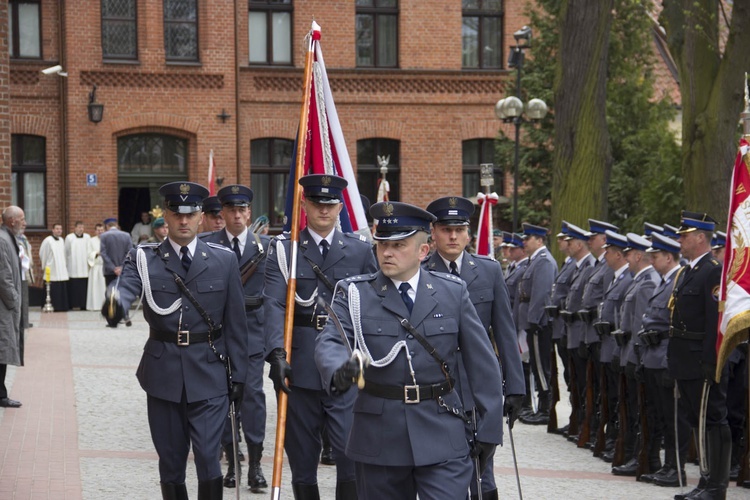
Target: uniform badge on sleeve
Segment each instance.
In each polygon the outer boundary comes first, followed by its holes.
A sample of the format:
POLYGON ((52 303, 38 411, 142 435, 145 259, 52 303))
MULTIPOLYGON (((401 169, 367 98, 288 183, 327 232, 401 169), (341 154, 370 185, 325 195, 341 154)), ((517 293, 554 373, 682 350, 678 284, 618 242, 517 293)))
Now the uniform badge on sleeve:
POLYGON ((713 299, 717 302, 719 302, 720 289, 720 285, 716 285, 712 290, 712 295, 713 299))

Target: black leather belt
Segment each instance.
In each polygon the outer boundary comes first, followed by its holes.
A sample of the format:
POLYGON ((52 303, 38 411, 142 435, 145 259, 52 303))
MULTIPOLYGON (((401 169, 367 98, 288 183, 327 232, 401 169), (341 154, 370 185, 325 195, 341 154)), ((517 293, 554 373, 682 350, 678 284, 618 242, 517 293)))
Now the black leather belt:
POLYGON ((554 319, 560 316, 560 310, 559 306, 555 305, 548 305, 544 307, 545 311, 550 319, 554 319))
POLYGON ((246 296, 244 297, 245 305, 245 310, 248 311, 254 310, 263 305, 263 301, 264 301, 263 297, 246 296))
POLYGON ((599 337, 602 337, 608 335, 612 332, 613 328, 611 323, 607 321, 600 321, 593 324, 595 330, 599 337))
POLYGON ((631 337, 631 332, 623 331, 618 329, 610 333, 615 341, 618 347, 625 347, 628 343, 631 337))
MULTIPOLYGON (((173 343, 179 346, 187 346, 191 344, 205 342, 209 341, 209 332, 193 332, 187 331, 171 332, 161 331, 150 329, 149 334, 149 338, 159 341, 173 343)), ((216 329, 211 335, 213 341, 217 340, 221 337, 222 333, 221 329, 216 329)))
POLYGON ((305 314, 294 314, 294 326, 301 327, 307 327, 314 328, 319 331, 323 330, 324 327, 328 319, 328 315, 322 314, 315 315, 305 314))
POLYGON ((436 399, 452 391, 453 381, 445 381, 439 384, 423 385, 391 386, 378 384, 365 379, 364 392, 377 397, 402 401, 407 404, 415 404, 425 400, 436 399))
POLYGON ((694 332, 683 330, 678 329, 670 327, 669 333, 669 337, 676 338, 680 338, 688 340, 695 340, 702 341, 705 336, 705 332, 694 332))
POLYGON ((645 344, 651 346, 655 346, 659 345, 661 341, 669 337, 669 331, 661 331, 649 330, 645 331, 639 332, 639 337, 643 340, 645 344))

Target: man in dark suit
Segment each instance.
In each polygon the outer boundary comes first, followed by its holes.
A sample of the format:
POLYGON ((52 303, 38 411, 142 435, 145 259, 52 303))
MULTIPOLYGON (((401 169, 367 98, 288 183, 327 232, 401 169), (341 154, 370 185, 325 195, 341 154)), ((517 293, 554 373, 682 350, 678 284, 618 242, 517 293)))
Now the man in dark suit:
POLYGON ((110 322, 118 322, 135 299, 144 293, 144 317, 151 327, 137 374, 138 380, 147 394, 149 427, 159 459, 162 498, 172 500, 187 498, 185 479, 188 454, 192 446, 198 480, 198 498, 210 500, 223 498, 222 473, 218 451, 230 400, 240 404, 246 378, 247 358, 247 326, 243 316, 235 313, 244 309, 244 299, 237 260, 232 251, 222 246, 203 242, 196 235, 202 219, 201 202, 208 192, 203 186, 188 182, 174 182, 162 186, 159 191, 165 198, 165 218, 170 228, 168 239, 160 244, 144 244, 130 252, 125 261, 118 286, 110 289, 102 311, 110 322), (225 359, 231 364, 232 380, 228 381, 225 359))
POLYGON ((716 347, 718 320, 718 301, 721 276, 721 264, 712 257, 710 244, 715 225, 714 219, 704 213, 682 211, 678 234, 683 257, 688 260, 688 266, 677 278, 673 293, 673 306, 671 315, 670 338, 667 354, 669 373, 676 381, 680 394, 679 405, 680 411, 685 413, 691 426, 699 427, 702 405, 706 406, 705 419, 705 436, 700 434, 704 430, 699 428, 699 450, 703 448, 700 444, 704 439, 708 449, 702 449, 701 463, 707 463, 707 477, 703 472, 697 488, 686 497, 701 500, 724 498, 728 484, 731 452, 731 432, 728 424, 726 400, 728 373, 728 366, 724 366, 719 384, 714 381, 717 360, 716 347))
POLYGON ((417 497, 448 500, 464 498, 472 478, 473 469, 466 439, 463 401, 475 402, 478 421, 475 442, 482 472, 487 458, 501 439, 503 402, 501 373, 486 332, 471 302, 466 283, 456 276, 422 269, 420 265, 428 252, 427 238, 433 215, 412 205, 395 202, 373 204, 369 212, 378 223, 375 235, 380 271, 339 282, 333 306, 343 328, 340 332, 331 320, 317 338, 315 357, 325 388, 337 397, 356 396, 352 426, 346 450, 347 456, 357 463, 357 495, 361 499, 413 500, 417 497), (361 365, 344 344, 343 335, 365 361, 361 365), (359 391, 348 390, 361 374, 365 377, 359 391))
POLYGON ((123 263, 126 257, 133 246, 130 235, 120 229, 115 218, 109 218, 104 221, 105 225, 105 232, 100 235, 100 252, 103 262, 103 271, 106 285, 109 286, 121 274, 123 263))
MULTIPOLYGON (((317 471, 321 448, 321 429, 326 424, 333 451, 337 470, 337 499, 356 499, 354 463, 344 455, 344 448, 351 424, 353 397, 352 392, 342 397, 331 397, 325 390, 313 357, 316 334, 322 330, 327 318, 326 312, 317 303, 318 298, 331 303, 335 283, 341 279, 375 271, 376 265, 371 246, 363 236, 341 232, 336 227, 342 207, 342 193, 347 184, 345 179, 331 175, 307 175, 298 180, 304 190, 302 207, 307 217, 307 227, 299 232, 299 250, 297 256, 296 303, 295 307, 291 362, 294 379, 288 402, 285 448, 290 463, 294 496, 297 500, 318 499, 317 471)), ((287 282, 292 252, 289 235, 284 233, 271 241, 265 275, 264 306, 269 349, 278 349, 284 346, 284 322, 286 306, 287 282)))
MULTIPOLYGON (((445 197, 434 201, 427 206, 427 211, 437 217, 432 229, 432 238, 436 245, 436 252, 423 264, 427 270, 451 273, 461 278, 466 283, 471 300, 489 337, 496 346, 504 378, 505 401, 504 410, 511 420, 510 425, 518 417, 525 392, 522 363, 517 344, 516 328, 513 322, 508 293, 500 264, 489 257, 471 254, 465 250, 469 242, 469 220, 475 206, 468 199, 459 197, 445 197)), ((482 499, 489 500, 498 497, 494 476, 491 456, 482 478, 482 499)), ((464 401, 467 407, 471 408, 470 402, 464 401)), ((476 498, 476 492, 472 491, 472 498, 476 498)), ((472 481, 472 489, 477 485, 472 481)))
MULTIPOLYGON (((265 260, 270 240, 268 236, 260 236, 253 233, 248 228, 252 215, 251 206, 253 192, 250 188, 240 185, 228 185, 219 190, 217 196, 222 205, 222 219, 226 224, 224 229, 211 233, 205 233, 200 237, 205 241, 221 245, 232 250, 237 259, 243 283, 245 310, 248 333, 248 367, 242 406, 240 414, 249 456, 248 486, 256 494, 268 486, 260 465, 265 435, 266 413, 266 402, 263 386, 264 359, 268 357, 273 366, 270 373, 274 377, 288 366, 282 349, 266 353, 262 291, 264 282, 265 260)), ((231 431, 231 420, 227 419, 222 444, 228 458, 229 467, 224 479, 225 487, 236 487, 236 476, 242 475, 234 470, 234 452, 231 431)), ((284 382, 282 377, 274 381, 276 385, 284 382)))

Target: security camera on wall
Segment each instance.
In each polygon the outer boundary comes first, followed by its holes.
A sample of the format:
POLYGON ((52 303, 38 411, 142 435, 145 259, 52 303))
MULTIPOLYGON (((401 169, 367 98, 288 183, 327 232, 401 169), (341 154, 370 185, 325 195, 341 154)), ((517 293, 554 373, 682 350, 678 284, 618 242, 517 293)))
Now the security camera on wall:
POLYGON ((57 74, 61 76, 67 76, 67 73, 63 72, 63 69, 61 65, 57 65, 41 70, 42 73, 46 75, 50 75, 57 74))

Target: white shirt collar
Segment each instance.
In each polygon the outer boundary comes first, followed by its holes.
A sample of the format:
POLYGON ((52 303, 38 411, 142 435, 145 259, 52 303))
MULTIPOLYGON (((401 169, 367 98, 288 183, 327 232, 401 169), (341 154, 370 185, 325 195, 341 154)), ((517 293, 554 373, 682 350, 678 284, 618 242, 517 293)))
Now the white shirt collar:
POLYGON ((676 265, 663 276, 664 281, 669 281, 671 278, 681 267, 680 265, 676 265))
POLYGON ((546 250, 546 246, 543 246, 535 250, 531 256, 531 260, 532 259, 537 256, 540 252, 546 250))
POLYGON ((325 238, 314 231, 308 227, 308 231, 315 242, 316 246, 320 246, 321 241, 324 239, 328 242, 329 248, 332 246, 334 233, 335 233, 335 229, 331 230, 325 238))
POLYGON ((690 261, 689 264, 691 268, 691 269, 695 267, 695 265, 707 254, 711 252, 706 252, 695 259, 690 261))
POLYGON ((652 267, 654 266, 650 265, 639 271, 639 272, 635 274, 634 279, 650 269, 654 268, 652 267))
MULTIPOLYGON (((244 228, 246 229, 240 234, 236 236, 240 246, 243 250, 247 242, 248 232, 248 228, 244 228)), ((224 230, 229 242, 232 243, 235 236, 231 233, 225 228, 224 230)))
POLYGON ((593 255, 589 252, 584 256, 580 259, 581 260, 576 261, 576 267, 579 268, 580 268, 581 264, 589 257, 587 256, 593 255))
MULTIPOLYGON (((462 264, 464 252, 462 252, 456 259, 455 261, 457 268, 458 273, 460 274, 462 268, 462 264)), ((450 270, 450 262, 452 261, 445 259, 438 251, 438 254, 439 258, 443 261, 446 267, 450 270)))
MULTIPOLYGON (((408 293, 412 300, 416 300, 416 292, 420 277, 420 269, 417 269, 417 273, 411 278, 407 281, 411 287, 408 293)), ((395 286, 398 291, 399 287, 403 282, 395 279, 391 279, 395 286)))
POLYGON ((617 280, 628 268, 628 264, 626 264, 614 272, 614 280, 617 280))
MULTIPOLYGON (((197 243, 197 238, 194 238, 187 246, 189 251, 189 255, 191 259, 194 257, 196 251, 197 243)), ((180 249, 181 251, 181 246, 172 240, 167 238, 171 246, 174 250, 178 256, 178 258, 182 258, 181 257, 180 249)))

